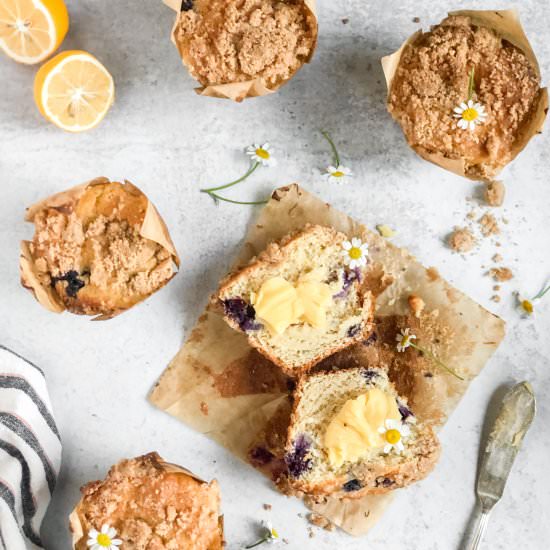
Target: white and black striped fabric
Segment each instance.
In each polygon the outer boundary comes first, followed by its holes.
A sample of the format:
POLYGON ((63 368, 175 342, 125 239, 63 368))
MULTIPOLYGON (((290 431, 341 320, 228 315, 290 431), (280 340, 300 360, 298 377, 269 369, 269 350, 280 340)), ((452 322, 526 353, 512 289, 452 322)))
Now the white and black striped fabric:
POLYGON ((0 550, 24 550, 42 548, 40 536, 40 526, 54 490, 61 461, 61 440, 54 420, 44 375, 41 369, 4 347, 0 345, 0 550))

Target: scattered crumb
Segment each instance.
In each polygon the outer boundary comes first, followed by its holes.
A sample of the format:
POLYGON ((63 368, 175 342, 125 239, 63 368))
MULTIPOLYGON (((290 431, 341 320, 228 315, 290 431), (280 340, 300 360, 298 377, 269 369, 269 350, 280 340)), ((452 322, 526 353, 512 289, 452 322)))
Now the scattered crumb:
POLYGON ((479 222, 483 236, 487 237, 491 235, 495 235, 501 233, 497 222, 493 215, 486 213, 480 218, 479 222))
POLYGON ((469 229, 465 228, 458 228, 451 234, 448 240, 448 243, 451 249, 456 252, 468 252, 472 250, 475 244, 475 239, 473 235, 469 229))
POLYGON ((467 220, 468 219, 473 220, 476 216, 476 212, 473 210, 466 215, 467 220))
POLYGON ((493 262, 497 263, 501 262, 503 258, 502 257, 500 254, 497 253, 493 255, 492 260, 493 262))
POLYGON ((314 513, 310 513, 307 517, 308 521, 312 524, 316 526, 324 529, 328 531, 333 531, 335 527, 331 521, 325 517, 319 514, 314 513))
POLYGON ((270 510, 272 509, 272 505, 270 504, 264 503, 263 505, 263 509, 266 510, 270 510))
POLYGON ((393 237, 396 233, 392 228, 387 225, 383 224, 379 224, 375 226, 377 230, 380 235, 385 238, 389 238, 393 237))
POLYGON ((494 181, 487 184, 484 194, 484 198, 488 205, 493 206, 501 206, 504 201, 505 191, 505 187, 503 183, 499 181, 494 181))
POLYGON ((288 539, 284 538, 282 540, 283 543, 288 545, 289 543, 288 539))
POLYGON ((501 301, 501 299, 499 295, 493 295, 491 298, 492 301, 497 302, 497 303, 501 301))
POLYGON ((499 268, 492 268, 489 272, 492 277, 496 281, 502 282, 507 281, 513 278, 513 273, 509 268, 505 267, 499 268))
POLYGON ((499 291, 501 289, 501 285, 494 285, 493 288, 494 291, 499 291))
POLYGON ((429 279, 433 282, 439 279, 440 277, 439 271, 438 271, 436 267, 432 266, 426 270, 426 273, 429 279))
POLYGON ((200 409, 202 413, 206 416, 208 415, 209 411, 208 405, 206 402, 202 401, 201 401, 200 405, 200 409))
POLYGON ((308 528, 309 538, 314 538, 315 536, 315 534, 312 528, 308 528))
POLYGON ((499 242, 495 242, 495 246, 497 247, 501 247, 501 243, 499 242))
POLYGON ((414 22, 412 23, 420 23, 420 21, 421 21, 419 17, 414 17, 412 21, 414 22))
POLYGON ((415 317, 419 318, 425 306, 425 303, 423 299, 416 295, 413 294, 408 297, 408 304, 415 317))
POLYGON ((344 18, 341 20, 343 24, 347 24, 349 22, 349 18, 344 18))

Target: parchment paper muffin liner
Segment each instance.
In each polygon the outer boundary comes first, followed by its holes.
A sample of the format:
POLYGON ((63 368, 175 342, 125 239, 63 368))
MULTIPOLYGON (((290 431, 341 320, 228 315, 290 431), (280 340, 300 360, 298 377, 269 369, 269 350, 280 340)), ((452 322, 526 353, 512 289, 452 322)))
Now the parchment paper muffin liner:
MULTIPOLYGON (((24 287, 31 290, 36 300, 43 306, 49 310, 58 313, 63 312, 66 308, 56 293, 53 287, 44 284, 40 281, 34 259, 29 246, 31 241, 22 241, 20 248, 20 272, 21 282, 24 287)), ((33 222, 36 213, 45 208, 62 208, 70 211, 75 208, 82 195, 90 187, 111 182, 108 178, 100 177, 53 195, 27 208, 24 221, 33 222)), ((153 204, 147 198, 147 205, 139 232, 141 236, 157 243, 169 253, 175 265, 179 267, 180 259, 170 237, 167 227, 153 204)), ((107 320, 130 308, 124 308, 108 314, 103 314, 96 316, 91 320, 107 320)), ((133 191, 145 197, 142 191, 125 179, 124 184, 133 191)), ((175 271, 171 278, 164 282, 163 287, 176 275, 175 271)))
MULTIPOLYGON (((75 549, 77 544, 88 534, 84 532, 84 527, 81 519, 82 515, 81 509, 82 507, 82 498, 70 514, 69 517, 69 525, 72 536, 72 548, 75 549)), ((192 478, 206 485, 208 482, 199 477, 188 469, 178 465, 164 461, 161 461, 156 464, 167 473, 183 474, 192 478)), ((223 524, 223 516, 219 515, 219 527, 222 540, 224 531, 223 524)))
MULTIPOLYGON (((437 351, 441 359, 464 375, 466 381, 461 381, 436 368, 428 375, 416 370, 402 373, 408 380, 405 394, 418 417, 439 427, 443 425, 464 394, 473 378, 480 372, 504 336, 504 322, 427 269, 405 250, 396 247, 358 222, 294 184, 276 190, 247 234, 235 266, 242 266, 265 248, 267 244, 303 227, 307 223, 329 226, 350 236, 360 236, 369 246, 369 272, 374 284, 384 283, 378 293, 376 316, 381 319, 408 312, 408 296, 414 293, 425 302, 426 317, 434 330, 447 335, 437 351)), ((262 432, 271 430, 267 426, 288 399, 289 387, 264 360, 249 347, 246 335, 230 328, 215 305, 210 304, 203 313, 181 349, 164 372, 149 396, 151 402, 188 425, 218 442, 248 464, 248 452, 262 432)), ((392 499, 391 493, 354 500, 328 499, 320 504, 307 504, 350 534, 363 535, 374 525, 392 499)))
MULTIPOLYGON (((535 69, 540 78, 540 69, 537 59, 529 42, 520 21, 518 11, 514 9, 508 10, 464 10, 449 12, 447 16, 465 16, 470 17, 473 25, 489 28, 523 52, 535 69)), ((533 136, 542 132, 548 109, 548 92, 546 87, 539 90, 536 106, 530 118, 522 128, 520 133, 513 146, 511 162, 526 146, 533 136)), ((424 147, 410 145, 420 157, 456 174, 479 182, 483 178, 467 175, 464 159, 451 159, 441 154, 428 151, 424 147)), ((388 90, 387 101, 389 103, 393 80, 405 48, 416 41, 423 33, 420 29, 407 39, 397 51, 381 60, 388 90)), ((500 167, 499 172, 504 168, 500 167)))
MULTIPOLYGON (((245 81, 204 86, 195 89, 196 93, 200 95, 231 100, 239 102, 247 98, 265 96, 273 93, 290 80, 303 65, 303 63, 290 77, 277 83, 277 84, 271 87, 267 86, 263 78, 259 77, 245 81)), ((192 64, 189 56, 189 52, 176 40, 176 30, 183 0, 163 0, 164 3, 171 8, 178 14, 174 23, 171 34, 171 39, 178 51, 184 65, 192 76, 196 78, 193 72, 192 64)), ((304 5, 313 17, 315 23, 313 48, 304 63, 308 63, 314 55, 317 43, 318 27, 315 0, 303 0, 304 5)))

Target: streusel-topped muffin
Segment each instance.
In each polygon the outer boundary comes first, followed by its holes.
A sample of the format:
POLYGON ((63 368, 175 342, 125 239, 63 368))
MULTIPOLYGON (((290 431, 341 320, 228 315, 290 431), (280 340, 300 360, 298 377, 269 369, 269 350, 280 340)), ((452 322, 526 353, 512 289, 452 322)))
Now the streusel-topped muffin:
POLYGON ((33 290, 38 300, 47 307, 56 311, 68 310, 77 314, 111 316, 133 306, 166 284, 175 274, 179 260, 164 224, 148 199, 139 189, 130 183, 111 182, 105 178, 99 178, 87 184, 49 198, 28 210, 26 219, 35 224, 35 234, 32 242, 22 242, 21 271, 22 284, 33 290))
POLYGON ((111 468, 105 480, 90 482, 82 488, 82 498, 70 516, 70 527, 73 534, 73 549, 84 550, 96 544, 98 548, 115 546, 125 550, 220 550, 223 545, 223 530, 220 512, 220 500, 219 487, 215 479, 209 483, 197 478, 186 469, 165 462, 156 452, 132 459, 123 460, 111 468))

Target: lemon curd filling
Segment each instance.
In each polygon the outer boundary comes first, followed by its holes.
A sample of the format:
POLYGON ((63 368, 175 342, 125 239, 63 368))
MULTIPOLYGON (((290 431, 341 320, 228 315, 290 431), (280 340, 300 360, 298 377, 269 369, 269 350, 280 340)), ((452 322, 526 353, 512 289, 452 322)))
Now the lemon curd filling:
POLYGON ((307 323, 315 328, 323 329, 326 325, 326 311, 332 302, 332 291, 328 285, 319 281, 317 275, 312 273, 300 278, 296 284, 292 284, 282 277, 273 277, 264 282, 257 293, 251 295, 251 301, 257 316, 266 326, 271 333, 275 335, 283 333, 291 325, 298 323, 307 323))
POLYGON ((401 418, 395 398, 391 395, 377 388, 373 388, 353 399, 348 400, 332 419, 327 428, 324 438, 324 443, 330 464, 336 468, 349 461, 353 462, 359 460, 369 449, 382 448, 388 443, 393 444, 398 443, 401 438, 400 432, 395 429, 387 430, 383 435, 378 431, 388 419, 401 420, 401 418))

